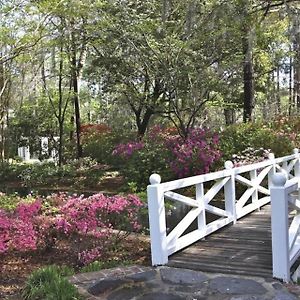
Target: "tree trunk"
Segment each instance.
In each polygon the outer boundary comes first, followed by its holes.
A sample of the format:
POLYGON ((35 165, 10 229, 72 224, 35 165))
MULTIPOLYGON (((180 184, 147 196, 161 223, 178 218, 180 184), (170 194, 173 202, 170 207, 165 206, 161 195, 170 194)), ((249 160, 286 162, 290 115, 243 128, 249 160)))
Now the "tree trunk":
POLYGON ((77 158, 81 158, 83 155, 81 141, 81 130, 80 109, 79 99, 78 78, 78 73, 79 75, 77 64, 76 53, 75 36, 72 32, 71 35, 71 45, 72 43, 71 52, 71 68, 72 70, 71 83, 73 94, 73 100, 75 117, 76 131, 77 153, 77 158))
POLYGON ((297 108, 297 112, 299 112, 300 110, 300 62, 300 55, 299 42, 297 38, 294 46, 295 56, 294 75, 294 103, 295 103, 297 108))
POLYGON ((74 72, 72 80, 73 95, 73 99, 75 116, 76 132, 77 152, 77 158, 81 158, 83 154, 82 150, 81 139, 81 129, 80 110, 79 100, 78 89, 78 80, 76 72, 74 72))
POLYGON ((230 125, 235 124, 236 120, 235 112, 234 109, 230 108, 225 108, 224 111, 225 121, 226 125, 230 125))
POLYGON ((137 114, 135 114, 136 116, 136 122, 138 130, 138 136, 140 137, 144 136, 145 133, 148 127, 150 120, 154 113, 152 109, 148 108, 147 108, 145 113, 143 117, 141 117, 141 113, 137 114))
POLYGON ((290 117, 292 115, 293 107, 294 107, 293 102, 293 97, 292 82, 293 80, 292 75, 293 69, 292 64, 293 66, 293 60, 292 56, 290 56, 289 63, 289 110, 288 112, 290 117))
POLYGON ((252 114, 254 106, 254 95, 253 72, 252 52, 253 44, 253 33, 250 28, 246 27, 244 32, 243 43, 243 47, 244 63, 243 70, 244 92, 244 102, 243 121, 248 122, 252 121, 252 114))
POLYGON ((4 132, 5 113, 6 107, 5 95, 6 85, 5 80, 6 82, 4 64, 2 63, 0 63, 0 159, 2 163, 4 160, 5 153, 4 146, 5 141, 4 132))
POLYGON ((63 140, 64 126, 64 122, 63 120, 59 122, 59 143, 58 154, 59 160, 58 165, 61 166, 62 166, 63 160, 63 140))
POLYGON ((281 106, 280 89, 280 69, 278 65, 277 67, 276 73, 277 77, 277 87, 276 91, 277 107, 276 112, 277 110, 277 114, 281 114, 281 106))
POLYGON ((70 125, 71 129, 69 135, 70 142, 73 142, 74 138, 74 133, 73 129, 74 123, 74 116, 71 116, 70 121, 70 125))

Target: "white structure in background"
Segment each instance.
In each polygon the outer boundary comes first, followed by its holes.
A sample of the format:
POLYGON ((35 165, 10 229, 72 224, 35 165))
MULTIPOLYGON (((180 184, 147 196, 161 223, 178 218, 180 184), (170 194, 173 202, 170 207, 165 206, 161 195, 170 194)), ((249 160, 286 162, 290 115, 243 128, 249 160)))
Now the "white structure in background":
MULTIPOLYGON (((51 159, 56 162, 58 162, 58 152, 56 148, 53 148, 51 151, 51 156, 50 160, 51 159)), ((59 137, 54 137, 55 143, 58 143, 59 139, 59 137)))
MULTIPOLYGON (((28 146, 21 146, 23 147, 18 147, 18 155, 23 161, 28 162, 37 162, 39 161, 35 156, 33 153, 33 158, 31 158, 30 151, 30 147, 28 146)), ((42 155, 46 157, 49 156, 49 138, 47 137, 41 137, 41 149, 42 155)), ((51 152, 50 157, 47 159, 45 160, 57 162, 56 161, 58 160, 58 152, 56 149, 52 149, 51 152)), ((54 137, 55 142, 57 142, 59 141, 59 137, 54 137)))
POLYGON ((41 152, 43 156, 47 156, 48 154, 49 145, 49 141, 48 137, 41 137, 41 152))
POLYGON ((30 153, 29 146, 21 146, 23 147, 18 147, 18 156, 24 161, 29 161, 30 159, 30 153))

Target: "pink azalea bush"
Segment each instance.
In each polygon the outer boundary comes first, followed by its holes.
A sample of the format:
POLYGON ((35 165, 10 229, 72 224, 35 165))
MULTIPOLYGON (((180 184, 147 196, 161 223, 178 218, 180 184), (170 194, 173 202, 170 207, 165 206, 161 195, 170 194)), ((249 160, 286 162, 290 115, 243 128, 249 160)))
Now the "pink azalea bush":
POLYGON ((38 200, 31 204, 25 203, 20 203, 13 212, 7 212, 3 210, 0 210, 0 254, 11 250, 32 250, 36 249, 38 238, 38 231, 34 223, 34 219, 40 211, 41 207, 41 202, 38 200))
POLYGON ((91 239, 87 249, 78 252, 78 256, 79 262, 83 264, 88 263, 100 257, 105 249, 112 243, 119 242, 121 239, 120 230, 135 231, 140 229, 140 225, 138 221, 138 211, 143 205, 139 198, 135 195, 120 196, 118 195, 110 197, 100 194, 96 194, 89 197, 78 196, 76 195, 71 196, 61 193, 38 199, 32 203, 20 203, 14 210, 10 211, 0 210, 0 254, 6 253, 10 251, 25 251, 53 247, 58 239, 67 239, 80 243, 83 237, 91 239))
POLYGON ((142 142, 138 142, 132 141, 124 144, 122 143, 116 146, 112 153, 114 155, 118 155, 122 157, 123 158, 130 158, 134 152, 140 150, 144 148, 144 143, 142 142))
POLYGON ((219 139, 217 134, 212 134, 208 129, 198 128, 192 129, 185 138, 181 137, 173 128, 163 129, 159 126, 153 126, 144 137, 142 141, 132 141, 125 144, 118 144, 115 148, 112 154, 123 158, 123 166, 122 171, 129 182, 135 182, 140 186, 148 185, 148 179, 151 174, 155 172, 160 174, 166 180, 196 175, 209 172, 213 164, 221 158, 221 153, 219 149, 219 139))
POLYGON ((181 136, 177 136, 172 139, 168 139, 166 142, 167 147, 169 148, 172 154, 172 158, 170 161, 170 167, 172 170, 179 178, 191 176, 209 172, 212 165, 216 161, 221 157, 221 153, 218 149, 219 139, 217 134, 211 135, 208 131, 204 129, 199 128, 191 130, 188 136, 184 140, 181 136))
POLYGON ((85 199, 83 196, 77 197, 70 197, 68 201, 62 206, 56 220, 56 228, 66 234, 76 233, 93 235, 96 237, 109 234, 111 230, 118 226, 118 229, 131 230, 138 230, 139 226, 137 218, 137 209, 142 206, 142 203, 136 195, 129 195, 126 197, 117 195, 117 196, 108 197, 102 194, 96 194, 85 199), (106 229, 104 233, 100 229, 106 229))

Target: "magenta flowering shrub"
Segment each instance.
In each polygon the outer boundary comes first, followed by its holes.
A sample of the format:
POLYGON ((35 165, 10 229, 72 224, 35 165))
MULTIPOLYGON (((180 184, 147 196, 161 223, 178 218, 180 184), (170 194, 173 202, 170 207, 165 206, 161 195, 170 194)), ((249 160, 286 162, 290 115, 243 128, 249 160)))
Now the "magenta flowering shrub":
POLYGON ((36 249, 38 238, 38 231, 33 221, 40 211, 41 207, 41 202, 38 200, 31 204, 25 203, 20 203, 17 207, 14 212, 7 212, 0 209, 0 253, 3 253, 12 250, 24 251, 28 250, 32 250, 36 249))
POLYGON ((120 195, 109 197, 102 194, 98 194, 88 197, 74 195, 70 196, 60 192, 60 194, 53 194, 45 198, 41 198, 30 204, 21 202, 14 210, 0 210, 0 254, 15 250, 20 251, 25 251, 39 249, 47 249, 54 246, 56 242, 63 239, 76 244, 79 263, 84 264, 88 263, 100 257, 114 245, 118 243, 131 232, 140 229, 140 225, 138 221, 138 211, 143 205, 139 198, 135 195, 120 196, 120 195), (85 244, 81 243, 83 238, 89 241, 85 244))
POLYGON ((172 154, 172 158, 170 161, 170 167, 172 170, 179 178, 191 176, 209 172, 212 165, 216 161, 221 157, 221 153, 218 149, 219 137, 215 134, 211 135, 208 131, 204 129, 199 128, 191 130, 186 139, 184 139, 180 136, 175 137, 166 141, 166 145, 170 150, 172 154))
POLYGON ((121 230, 135 231, 139 229, 137 210, 143 205, 137 196, 133 195, 123 196, 116 196, 108 197, 102 194, 96 194, 87 198, 79 197, 71 197, 60 209, 58 217, 56 219, 56 228, 66 234, 71 234, 76 233, 93 235, 98 238, 111 234, 111 230, 117 228, 121 230))
POLYGON ((123 158, 123 165, 122 172, 129 182, 135 182, 139 187, 143 187, 148 184, 148 178, 153 173, 159 173, 162 177, 164 181, 184 177, 196 175, 209 172, 212 166, 221 156, 219 149, 219 139, 217 134, 213 134, 207 129, 198 128, 192 129, 186 138, 181 137, 174 128, 163 129, 156 125, 147 132, 142 141, 133 141, 126 144, 120 144, 114 149, 113 154, 123 158))
POLYGON ((120 156, 123 158, 130 158, 134 152, 140 150, 144 148, 144 143, 142 142, 136 142, 134 141, 123 144, 120 144, 116 146, 116 147, 111 154, 120 156))

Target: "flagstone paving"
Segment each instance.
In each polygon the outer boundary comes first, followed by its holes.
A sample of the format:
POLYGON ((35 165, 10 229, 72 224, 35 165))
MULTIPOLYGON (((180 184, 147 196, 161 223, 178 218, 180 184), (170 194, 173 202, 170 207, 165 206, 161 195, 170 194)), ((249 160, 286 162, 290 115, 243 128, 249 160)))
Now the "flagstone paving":
POLYGON ((109 269, 97 272, 85 273, 75 275, 69 278, 70 282, 77 286, 82 295, 89 300, 295 300, 300 299, 300 286, 296 285, 285 285, 274 279, 270 278, 249 277, 243 276, 234 276, 221 274, 205 273, 197 271, 167 267, 154 267, 131 266, 129 267, 109 269))

